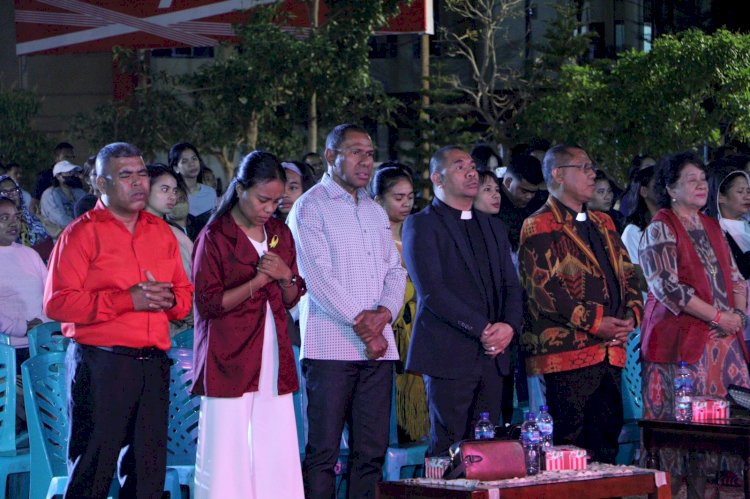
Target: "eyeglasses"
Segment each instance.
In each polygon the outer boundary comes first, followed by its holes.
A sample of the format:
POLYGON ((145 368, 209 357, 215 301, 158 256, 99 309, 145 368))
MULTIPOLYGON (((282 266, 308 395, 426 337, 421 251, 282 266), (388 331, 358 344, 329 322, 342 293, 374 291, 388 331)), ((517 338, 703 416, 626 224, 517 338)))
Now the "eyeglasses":
POLYGON ((348 148, 346 149, 334 149, 335 151, 353 156, 359 160, 364 158, 373 159, 375 154, 375 150, 371 150, 353 149, 348 148))
POLYGON ((588 164, 583 165, 579 164, 559 165, 555 166, 555 168, 576 168, 584 173, 588 173, 592 172, 596 173, 599 169, 593 164, 588 164))
POLYGON ((0 190, 0 196, 5 197, 18 196, 21 192, 20 188, 16 187, 13 188, 5 190, 0 190))

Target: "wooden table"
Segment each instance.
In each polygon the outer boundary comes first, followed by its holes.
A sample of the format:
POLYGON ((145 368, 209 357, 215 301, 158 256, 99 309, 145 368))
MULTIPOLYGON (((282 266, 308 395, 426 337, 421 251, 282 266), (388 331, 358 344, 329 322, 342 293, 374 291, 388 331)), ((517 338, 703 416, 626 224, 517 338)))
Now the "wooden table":
POLYGON ((643 443, 646 453, 647 463, 650 468, 659 469, 658 451, 662 448, 677 448, 692 451, 702 451, 732 453, 741 456, 744 462, 744 493, 746 498, 750 498, 750 419, 742 418, 732 418, 702 423, 685 423, 672 420, 640 420, 639 424, 642 430, 643 443))
POLYGON ((650 499, 671 499, 671 490, 669 474, 664 473, 665 483, 657 485, 654 472, 643 469, 639 473, 609 477, 603 477, 572 481, 558 481, 535 485, 504 486, 500 488, 494 488, 491 482, 470 488, 460 487, 452 487, 449 483, 437 484, 420 484, 418 480, 405 480, 379 483, 377 497, 381 499, 432 499, 439 498, 462 499, 512 499, 529 498, 540 499, 544 498, 555 499, 573 498, 578 499, 596 499, 647 494, 650 499))

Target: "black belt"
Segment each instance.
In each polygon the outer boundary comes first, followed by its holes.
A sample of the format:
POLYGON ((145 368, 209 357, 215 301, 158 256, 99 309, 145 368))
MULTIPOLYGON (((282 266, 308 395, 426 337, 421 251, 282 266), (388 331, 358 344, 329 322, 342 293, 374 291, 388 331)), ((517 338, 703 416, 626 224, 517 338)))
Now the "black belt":
POLYGON ((165 351, 155 347, 135 348, 116 346, 109 347, 101 346, 81 345, 95 348, 119 355, 124 355, 139 360, 162 359, 168 357, 165 351))

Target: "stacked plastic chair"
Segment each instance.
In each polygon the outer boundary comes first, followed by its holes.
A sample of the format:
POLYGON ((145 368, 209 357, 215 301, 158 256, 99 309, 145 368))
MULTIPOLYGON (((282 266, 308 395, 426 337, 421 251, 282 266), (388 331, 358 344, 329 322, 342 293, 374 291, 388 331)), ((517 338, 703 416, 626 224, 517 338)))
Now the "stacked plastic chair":
POLYGON ((23 384, 31 451, 30 499, 50 498, 63 493, 67 482, 66 449, 69 426, 68 422, 66 402, 65 353, 51 353, 32 357, 22 365, 23 384))
POLYGON ((28 332, 29 346, 29 352, 32 357, 40 354, 56 352, 65 352, 71 339, 64 337, 61 333, 61 326, 59 322, 47 322, 37 326, 28 332))
POLYGON ((188 348, 192 349, 194 344, 194 329, 190 328, 185 330, 178 333, 171 339, 172 347, 184 348, 188 348))
POLYGON ((642 419, 643 413, 642 389, 640 349, 641 330, 638 328, 629 334, 626 346, 626 365, 622 372, 621 386, 623 405, 624 425, 619 438, 619 450, 616 462, 620 464, 633 464, 637 452, 640 447, 640 430, 638 426, 638 420, 642 419))
POLYGON ((16 439, 16 405, 17 401, 16 386, 16 354, 14 348, 6 345, 0 345, 0 496, 4 497, 8 483, 9 474, 28 473, 30 469, 30 454, 28 448, 17 448, 16 439))
MULTIPOLYGON (((171 348, 169 355, 173 362, 170 372, 170 400, 167 447, 167 468, 176 472, 181 486, 187 486, 190 492, 189 497, 193 496, 200 404, 200 397, 191 394, 190 389, 192 382, 193 350, 189 348, 171 348)), ((192 329, 190 336, 192 338, 192 329)))

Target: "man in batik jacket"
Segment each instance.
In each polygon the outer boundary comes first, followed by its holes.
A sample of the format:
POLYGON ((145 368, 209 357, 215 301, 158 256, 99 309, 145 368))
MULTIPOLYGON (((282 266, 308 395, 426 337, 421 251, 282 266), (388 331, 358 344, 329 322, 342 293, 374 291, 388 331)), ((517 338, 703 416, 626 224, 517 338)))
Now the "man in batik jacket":
POLYGON ((521 342, 527 357, 528 374, 543 374, 547 386, 546 397, 550 412, 555 422, 554 444, 571 444, 587 449, 595 461, 614 463, 618 447, 618 439, 623 423, 623 409, 621 397, 621 372, 626 360, 625 344, 628 336, 640 322, 643 306, 634 268, 610 217, 604 213, 587 210, 585 204, 593 196, 596 169, 585 151, 577 147, 558 144, 545 154, 542 169, 550 194, 547 204, 525 221, 522 228, 519 261, 522 282, 529 299, 531 329, 522 333, 521 342))

